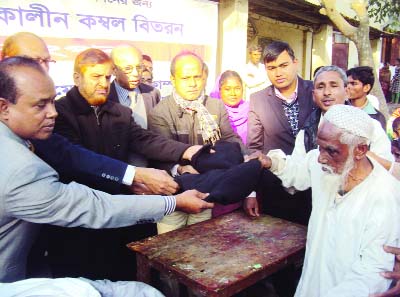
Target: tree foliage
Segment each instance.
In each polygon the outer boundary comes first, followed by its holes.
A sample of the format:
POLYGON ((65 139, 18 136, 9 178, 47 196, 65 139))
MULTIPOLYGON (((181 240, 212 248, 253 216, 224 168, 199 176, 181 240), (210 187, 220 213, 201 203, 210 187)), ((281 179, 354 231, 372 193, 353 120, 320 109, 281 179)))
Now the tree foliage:
POLYGON ((400 0, 368 0, 368 14, 373 20, 382 24, 387 24, 385 30, 392 32, 400 31, 400 23, 399 19, 400 9, 400 0))
MULTIPOLYGON (((354 0, 350 1, 350 6, 355 13, 359 22, 358 26, 350 24, 336 8, 336 0, 320 0, 322 8, 319 13, 327 15, 332 22, 342 33, 344 35, 354 42, 357 49, 359 65, 362 66, 367 66, 374 67, 372 49, 369 37, 369 17, 368 8, 371 9, 371 4, 374 0, 354 0)), ((382 89, 379 83, 375 83, 371 91, 371 93, 378 97, 380 105, 380 111, 388 118, 388 109, 382 89)), ((376 0, 378 2, 392 2, 392 0, 376 0)), ((377 70, 375 72, 375 81, 378 82, 377 70)), ((396 0, 397 3, 400 0, 396 0)))

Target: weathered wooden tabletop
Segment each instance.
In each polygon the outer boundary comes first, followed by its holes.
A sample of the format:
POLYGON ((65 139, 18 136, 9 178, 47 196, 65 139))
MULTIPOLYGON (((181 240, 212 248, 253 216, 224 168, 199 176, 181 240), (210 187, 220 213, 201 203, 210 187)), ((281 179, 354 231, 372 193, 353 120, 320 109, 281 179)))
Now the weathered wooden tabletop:
POLYGON ((250 218, 240 210, 214 219, 129 244, 129 248, 138 253, 138 279, 147 283, 149 274, 146 270, 152 267, 172 275, 184 284, 206 296, 229 296, 240 291, 301 257, 305 246, 306 236, 306 227, 283 220, 264 215, 258 218, 250 218))

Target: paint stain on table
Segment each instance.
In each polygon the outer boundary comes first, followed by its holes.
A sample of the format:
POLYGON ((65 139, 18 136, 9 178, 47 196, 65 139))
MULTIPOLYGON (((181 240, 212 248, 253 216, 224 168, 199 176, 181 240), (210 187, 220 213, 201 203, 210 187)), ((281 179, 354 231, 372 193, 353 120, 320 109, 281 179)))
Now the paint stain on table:
POLYGON ((170 232, 129 244, 129 248, 145 256, 149 262, 153 262, 162 267, 179 279, 185 278, 198 285, 197 287, 209 290, 219 290, 248 278, 254 274, 265 270, 295 254, 304 249, 306 238, 306 227, 279 219, 264 215, 258 218, 251 218, 239 211, 170 232))

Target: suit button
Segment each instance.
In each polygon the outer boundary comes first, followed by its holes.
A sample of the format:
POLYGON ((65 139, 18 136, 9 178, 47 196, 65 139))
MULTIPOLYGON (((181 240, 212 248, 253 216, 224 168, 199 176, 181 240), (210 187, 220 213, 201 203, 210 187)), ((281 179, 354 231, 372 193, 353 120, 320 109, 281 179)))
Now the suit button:
POLYGON ((110 179, 113 180, 114 180, 114 176, 110 176, 110 179))
POLYGON ((103 174, 101 175, 103 178, 107 176, 106 175, 105 173, 101 173, 103 174))
POLYGON ((118 182, 119 180, 119 178, 117 177, 115 177, 115 181, 118 182))
POLYGON ((110 179, 110 175, 106 175, 106 178, 109 179, 110 179))

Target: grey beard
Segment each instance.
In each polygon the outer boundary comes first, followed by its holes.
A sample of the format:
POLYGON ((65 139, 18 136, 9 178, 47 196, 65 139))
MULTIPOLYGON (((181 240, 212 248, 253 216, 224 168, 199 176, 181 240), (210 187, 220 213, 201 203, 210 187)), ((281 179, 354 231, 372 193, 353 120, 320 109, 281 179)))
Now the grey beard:
POLYGON ((348 177, 350 172, 353 168, 355 163, 352 157, 353 156, 349 156, 346 161, 341 174, 334 173, 334 171, 332 167, 326 165, 322 165, 322 168, 326 169, 322 172, 324 172, 322 183, 323 181, 323 187, 326 188, 333 188, 336 192, 341 194, 345 192, 344 191, 348 177))

